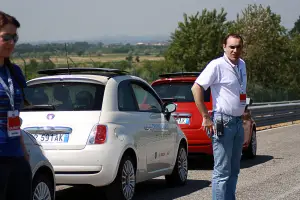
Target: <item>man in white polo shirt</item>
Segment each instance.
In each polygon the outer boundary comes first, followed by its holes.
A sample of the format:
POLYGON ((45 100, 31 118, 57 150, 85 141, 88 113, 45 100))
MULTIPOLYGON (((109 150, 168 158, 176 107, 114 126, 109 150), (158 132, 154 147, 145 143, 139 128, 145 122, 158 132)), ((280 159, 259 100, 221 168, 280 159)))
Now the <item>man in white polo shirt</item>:
POLYGON ((206 129, 208 135, 212 140, 214 159, 214 168, 212 180, 212 200, 235 200, 235 194, 238 177, 240 170, 240 162, 244 138, 244 133, 242 116, 246 105, 246 87, 247 83, 246 68, 245 62, 240 57, 243 46, 243 40, 241 36, 236 34, 229 34, 224 40, 223 44, 224 54, 222 57, 212 60, 205 68, 196 80, 192 88, 195 102, 203 118, 203 122, 202 126, 206 129), (204 94, 203 90, 207 90, 210 86, 211 89, 213 102, 213 112, 211 117, 204 103, 204 94))

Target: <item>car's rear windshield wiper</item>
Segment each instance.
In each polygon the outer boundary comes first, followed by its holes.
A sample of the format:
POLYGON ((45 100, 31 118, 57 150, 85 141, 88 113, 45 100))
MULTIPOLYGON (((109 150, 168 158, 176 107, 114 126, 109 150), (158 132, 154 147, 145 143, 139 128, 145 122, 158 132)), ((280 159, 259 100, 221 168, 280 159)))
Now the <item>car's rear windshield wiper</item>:
POLYGON ((162 98, 160 99, 164 102, 177 102, 177 99, 175 98, 162 98))
POLYGON ((31 105, 25 106, 20 110, 23 111, 42 111, 55 110, 55 106, 50 104, 49 105, 45 104, 47 105, 31 105))

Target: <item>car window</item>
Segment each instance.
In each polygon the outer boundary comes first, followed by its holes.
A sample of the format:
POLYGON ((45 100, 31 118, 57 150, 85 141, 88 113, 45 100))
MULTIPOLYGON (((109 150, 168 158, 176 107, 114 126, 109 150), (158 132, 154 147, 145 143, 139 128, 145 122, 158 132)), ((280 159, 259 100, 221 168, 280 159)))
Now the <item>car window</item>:
POLYGON ((140 111, 153 112, 162 112, 162 108, 160 103, 155 97, 148 89, 147 87, 142 85, 143 84, 138 84, 132 83, 131 85, 135 95, 137 103, 140 111))
MULTIPOLYGON (((177 102, 194 102, 194 98, 191 89, 194 83, 192 82, 175 82, 171 83, 164 83, 158 84, 153 86, 154 90, 157 92, 161 99, 162 98, 173 98, 177 100, 177 102)), ((204 101, 206 102, 210 102, 210 88, 204 92, 204 101)))
POLYGON ((136 106, 136 102, 132 93, 131 86, 130 88, 129 81, 126 80, 121 82, 118 87, 118 106, 120 111, 136 111, 138 110, 136 106))
POLYGON ((104 92, 105 87, 104 85, 79 82, 59 82, 55 83, 49 83, 37 84, 29 86, 24 90, 25 95, 28 101, 33 105, 53 105, 56 111, 72 111, 101 110, 104 92))

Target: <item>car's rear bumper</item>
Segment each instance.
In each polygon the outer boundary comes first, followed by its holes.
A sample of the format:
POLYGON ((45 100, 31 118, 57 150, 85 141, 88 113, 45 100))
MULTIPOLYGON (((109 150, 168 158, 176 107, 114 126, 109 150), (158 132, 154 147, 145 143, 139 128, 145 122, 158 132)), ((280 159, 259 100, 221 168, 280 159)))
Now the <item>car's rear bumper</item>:
POLYGON ((207 154, 211 155, 213 154, 212 149, 212 145, 211 141, 206 134, 202 129, 183 129, 183 131, 186 136, 188 140, 188 150, 189 154, 207 154))
MULTIPOLYGON (((211 140, 204 131, 203 129, 188 129, 184 128, 186 129, 182 129, 188 140, 188 153, 191 154, 204 154, 213 155, 212 143, 211 140)), ((247 149, 249 144, 246 142, 248 141, 247 139, 243 145, 243 150, 245 150, 247 149)))
POLYGON ((75 172, 75 171, 67 173, 63 172, 59 172, 59 174, 56 173, 55 175, 57 184, 64 185, 87 185, 100 186, 104 186, 110 184, 113 180, 112 176, 113 177, 112 173, 108 173, 101 169, 102 170, 96 173, 90 172, 82 173, 84 172, 75 172))
POLYGON ((211 143, 210 145, 203 145, 200 144, 196 145, 190 145, 188 146, 188 150, 189 154, 205 154, 212 155, 213 153, 212 147, 211 143))
POLYGON ((110 184, 114 179, 118 165, 119 160, 118 153, 106 150, 100 145, 91 145, 81 150, 45 150, 45 154, 53 166, 55 172, 56 182, 58 184, 72 185, 76 184, 85 185, 102 186, 110 184))

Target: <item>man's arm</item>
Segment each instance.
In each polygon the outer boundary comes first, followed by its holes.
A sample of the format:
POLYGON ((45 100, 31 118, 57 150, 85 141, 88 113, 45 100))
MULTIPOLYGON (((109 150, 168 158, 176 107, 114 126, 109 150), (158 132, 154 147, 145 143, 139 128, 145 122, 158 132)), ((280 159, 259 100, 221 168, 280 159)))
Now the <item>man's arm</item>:
POLYGON ((208 111, 204 103, 204 90, 206 90, 217 81, 218 76, 217 75, 217 68, 218 64, 216 60, 214 60, 209 63, 198 77, 195 82, 191 89, 193 94, 195 103, 199 111, 203 118, 202 126, 204 127, 206 131, 208 131, 212 132, 214 128, 213 123, 209 116, 208 111))
POLYGON ((212 134, 212 132, 214 129, 213 123, 209 116, 208 111, 204 103, 204 91, 203 87, 199 85, 196 83, 195 82, 191 89, 193 94, 195 103, 199 111, 203 118, 203 120, 202 125, 206 131, 210 131, 212 134))
POLYGON ((198 83, 193 83, 195 84, 192 87, 192 91, 194 98, 194 100, 199 111, 203 118, 209 118, 208 110, 207 109, 204 103, 204 91, 203 87, 197 84, 198 83))

